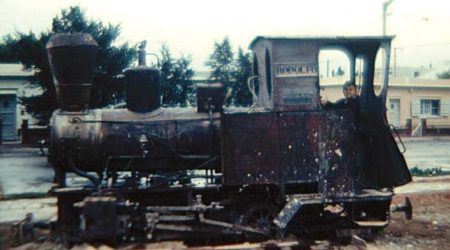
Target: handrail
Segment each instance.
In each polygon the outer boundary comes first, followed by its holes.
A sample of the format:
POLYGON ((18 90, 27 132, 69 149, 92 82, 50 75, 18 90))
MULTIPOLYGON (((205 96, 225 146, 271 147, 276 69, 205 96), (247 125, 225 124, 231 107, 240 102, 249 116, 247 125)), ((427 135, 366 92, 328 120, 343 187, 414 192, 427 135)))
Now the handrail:
POLYGON ((406 152, 406 148, 398 132, 395 127, 396 126, 394 126, 391 124, 389 124, 390 129, 396 134, 403 148, 404 149, 400 152, 403 154, 406 152))

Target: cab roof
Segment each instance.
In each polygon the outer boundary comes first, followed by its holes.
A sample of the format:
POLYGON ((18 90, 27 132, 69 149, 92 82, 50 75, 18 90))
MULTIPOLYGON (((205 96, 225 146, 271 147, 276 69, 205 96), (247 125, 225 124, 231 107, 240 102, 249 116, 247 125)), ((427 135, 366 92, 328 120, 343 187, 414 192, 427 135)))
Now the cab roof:
POLYGON ((323 43, 325 45, 335 45, 358 44, 366 44, 388 42, 390 43, 395 36, 294 36, 290 37, 278 36, 258 36, 250 43, 249 48, 252 49, 254 45, 258 42, 262 40, 277 41, 315 41, 323 43))

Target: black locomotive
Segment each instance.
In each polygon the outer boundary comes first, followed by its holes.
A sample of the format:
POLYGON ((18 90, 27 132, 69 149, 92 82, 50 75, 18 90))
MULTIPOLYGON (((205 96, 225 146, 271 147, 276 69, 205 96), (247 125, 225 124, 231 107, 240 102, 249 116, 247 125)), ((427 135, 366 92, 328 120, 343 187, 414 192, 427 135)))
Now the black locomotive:
MULTIPOLYGON (((51 123, 50 159, 55 169, 55 179, 59 185, 53 190, 58 199, 58 228, 67 240, 107 240, 142 241, 172 238, 212 238, 226 235, 259 238, 289 235, 316 236, 382 228, 388 224, 393 188, 411 181, 410 173, 390 131, 385 115, 385 103, 387 91, 387 76, 379 96, 375 94, 373 85, 375 55, 380 48, 385 50, 388 63, 392 37, 279 38, 257 37, 250 46, 254 56, 254 75, 249 83, 255 104, 249 108, 223 108, 224 93, 222 84, 199 84, 197 91, 197 108, 165 108, 160 106, 159 71, 143 65, 125 71, 127 98, 126 109, 88 109, 92 78, 95 66, 97 44, 89 34, 55 34, 47 45, 48 55, 59 97, 60 109, 54 112, 51 123), (326 110, 321 108, 318 64, 319 50, 332 47, 346 50, 353 66, 357 57, 363 59, 364 67, 358 114, 346 109, 326 110), (66 180, 74 173, 89 180, 89 185, 77 185, 66 180)), ((355 80, 355 69, 349 74, 355 80)))

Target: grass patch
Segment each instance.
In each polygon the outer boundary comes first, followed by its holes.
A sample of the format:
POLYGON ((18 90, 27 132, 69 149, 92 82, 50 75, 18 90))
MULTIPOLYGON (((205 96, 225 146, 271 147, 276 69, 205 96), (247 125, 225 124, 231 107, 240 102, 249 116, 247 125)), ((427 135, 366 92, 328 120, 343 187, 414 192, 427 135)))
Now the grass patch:
POLYGON ((436 168, 423 169, 419 169, 418 167, 414 167, 410 169, 410 173, 414 176, 422 177, 426 177, 441 176, 450 175, 450 171, 446 170, 441 169, 443 168, 434 167, 436 168))

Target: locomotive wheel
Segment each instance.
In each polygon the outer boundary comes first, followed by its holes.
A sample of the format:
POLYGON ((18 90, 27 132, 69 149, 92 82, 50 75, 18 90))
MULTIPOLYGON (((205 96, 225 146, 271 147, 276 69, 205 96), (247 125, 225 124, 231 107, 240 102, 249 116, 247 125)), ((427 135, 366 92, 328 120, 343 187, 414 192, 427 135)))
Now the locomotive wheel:
POLYGON ((241 224, 248 226, 267 232, 266 236, 249 233, 245 233, 246 239, 250 241, 259 241, 264 240, 269 237, 273 237, 277 235, 277 228, 272 222, 277 215, 280 209, 276 206, 272 204, 263 202, 265 203, 258 203, 250 205, 245 209, 244 216, 241 224))

